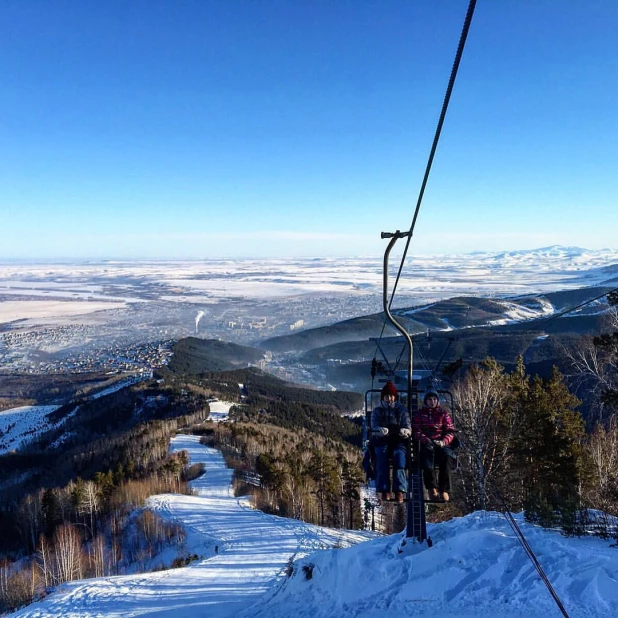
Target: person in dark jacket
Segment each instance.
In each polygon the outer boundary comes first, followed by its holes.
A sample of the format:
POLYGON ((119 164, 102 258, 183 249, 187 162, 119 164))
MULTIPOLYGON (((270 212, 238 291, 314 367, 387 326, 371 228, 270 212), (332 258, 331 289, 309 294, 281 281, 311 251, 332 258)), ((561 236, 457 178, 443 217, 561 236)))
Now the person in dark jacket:
POLYGON ((424 406, 413 416, 413 438, 420 441, 420 464, 423 471, 423 478, 430 500, 440 500, 448 501, 451 488, 451 457, 443 450, 455 441, 455 429, 451 418, 448 412, 440 406, 439 396, 437 392, 430 390, 425 393, 424 400, 424 406), (435 469, 436 465, 438 469, 438 479, 436 480, 435 469))
POLYGON ((372 440, 375 449, 376 465, 376 490, 380 493, 383 500, 390 500, 391 486, 389 463, 389 457, 393 461, 393 475, 392 488, 397 502, 402 503, 407 489, 406 464, 406 445, 411 435, 411 429, 410 420, 407 408, 401 404, 395 385, 389 380, 381 390, 381 400, 380 405, 373 409, 371 417, 372 440))

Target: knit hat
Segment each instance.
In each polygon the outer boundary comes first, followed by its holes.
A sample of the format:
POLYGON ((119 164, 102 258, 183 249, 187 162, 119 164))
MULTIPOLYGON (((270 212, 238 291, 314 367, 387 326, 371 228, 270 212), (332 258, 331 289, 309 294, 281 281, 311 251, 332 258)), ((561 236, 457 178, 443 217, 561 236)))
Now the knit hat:
POLYGON ((398 400, 398 393, 396 388, 394 384, 389 380, 383 387, 381 390, 381 399, 383 399, 388 395, 392 395, 396 397, 398 400))
POLYGON ((433 390, 429 390, 425 393, 423 401, 425 405, 426 404, 429 397, 435 397, 439 400, 440 400, 439 396, 437 392, 433 390))

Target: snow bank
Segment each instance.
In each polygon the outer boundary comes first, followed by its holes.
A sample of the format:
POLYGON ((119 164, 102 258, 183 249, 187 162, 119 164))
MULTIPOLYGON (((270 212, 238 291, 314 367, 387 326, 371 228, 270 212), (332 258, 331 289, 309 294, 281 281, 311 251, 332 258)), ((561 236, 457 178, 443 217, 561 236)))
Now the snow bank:
MULTIPOLYGON (((386 615, 405 616, 499 618, 543 618, 562 615, 506 522, 498 513, 475 513, 468 516, 428 527, 435 546, 408 544, 401 555, 397 550, 402 535, 394 535, 357 546, 345 551, 327 551, 300 561, 295 567, 295 574, 284 587, 266 603, 256 617, 310 616, 314 618, 341 616, 360 616, 371 618, 386 615), (311 570, 311 580, 306 577, 306 570, 311 570)), ((618 549, 608 547, 611 542, 593 538, 565 538, 558 533, 525 524, 520 515, 520 525, 556 591, 571 616, 606 617, 618 615, 618 549)))

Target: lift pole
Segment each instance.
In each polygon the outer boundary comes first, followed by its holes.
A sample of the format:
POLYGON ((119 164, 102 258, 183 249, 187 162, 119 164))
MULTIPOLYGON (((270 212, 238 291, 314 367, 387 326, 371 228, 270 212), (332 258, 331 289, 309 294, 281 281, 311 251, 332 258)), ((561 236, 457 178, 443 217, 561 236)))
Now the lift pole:
MULTIPOLYGON (((407 515, 406 538, 415 538, 419 542, 427 541, 427 536, 423 488, 422 473, 419 462, 419 443, 410 437, 410 447, 408 451, 408 486, 406 499, 407 503, 407 515)), ((418 391, 413 384, 412 366, 413 362, 413 346, 411 337, 407 331, 393 316, 390 311, 388 295, 388 269, 390 252, 398 239, 411 236, 411 232, 402 232, 398 230, 394 233, 382 232, 381 239, 391 238, 385 251, 383 269, 383 307, 386 318, 393 326, 406 340, 408 347, 407 392, 407 405, 409 417, 411 421, 418 408, 418 391)))

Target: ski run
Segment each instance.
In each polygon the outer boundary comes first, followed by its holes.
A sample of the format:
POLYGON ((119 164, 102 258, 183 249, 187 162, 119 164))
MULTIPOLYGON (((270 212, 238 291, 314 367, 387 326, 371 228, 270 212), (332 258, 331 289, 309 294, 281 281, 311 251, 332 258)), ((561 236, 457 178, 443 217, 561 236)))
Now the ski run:
MULTIPOLYGON (((398 554, 401 535, 380 536, 367 532, 329 529, 262 513, 251 508, 248 499, 234 496, 231 487, 232 471, 226 467, 219 451, 201 445, 197 436, 180 435, 173 439, 172 450, 187 450, 192 463, 204 463, 207 472, 192 483, 195 495, 159 495, 151 498, 147 506, 168 519, 183 524, 187 532, 186 551, 202 557, 187 567, 154 572, 77 581, 62 585, 44 599, 11 615, 32 618, 54 617, 75 618, 154 616, 161 618, 222 618, 226 617, 299 618, 411 616, 473 618, 558 618, 562 615, 501 514, 480 512, 428 527, 434 547, 410 543, 398 554), (295 560, 290 577, 290 562, 295 560)), ((526 524, 519 518, 523 530, 571 618, 618 617, 618 548, 610 547, 611 541, 594 538, 570 538, 526 524)))

